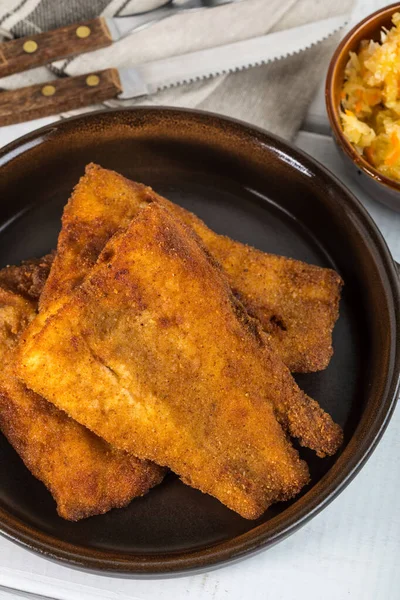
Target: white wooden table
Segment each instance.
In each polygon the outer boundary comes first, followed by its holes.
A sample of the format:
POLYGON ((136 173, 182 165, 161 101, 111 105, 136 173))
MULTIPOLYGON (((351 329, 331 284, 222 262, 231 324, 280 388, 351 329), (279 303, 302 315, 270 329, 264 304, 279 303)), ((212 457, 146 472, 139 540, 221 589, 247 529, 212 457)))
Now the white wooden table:
MULTIPOLYGON (((312 600, 400 600, 400 406, 395 413, 383 439, 363 470, 342 494, 326 509, 301 530, 274 548, 237 564, 205 574, 166 580, 132 581, 85 574, 52 563, 26 551, 0 537, 0 599, 23 598, 50 598, 60 600, 128 600, 174 600, 184 598, 195 600, 290 600, 294 598, 312 600)), ((325 113, 321 86, 304 126, 297 139, 297 144, 334 172, 358 197, 373 217, 386 240, 395 259, 400 261, 400 213, 395 213, 372 200, 345 174, 330 137, 325 113)), ((38 122, 0 129, 0 147, 31 129, 57 120, 49 117, 38 122)), ((352 18, 353 23, 386 3, 378 0, 359 0, 352 18)))

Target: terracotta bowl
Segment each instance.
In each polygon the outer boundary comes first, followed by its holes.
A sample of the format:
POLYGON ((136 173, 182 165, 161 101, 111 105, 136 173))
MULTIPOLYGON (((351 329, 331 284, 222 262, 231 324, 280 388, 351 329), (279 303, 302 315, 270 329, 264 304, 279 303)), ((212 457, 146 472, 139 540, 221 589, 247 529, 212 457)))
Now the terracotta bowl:
POLYGON ((347 168, 355 177, 368 194, 378 201, 383 203, 396 211, 400 211, 400 183, 393 180, 383 175, 379 172, 361 156, 357 152, 345 136, 342 129, 339 116, 340 96, 343 84, 345 67, 349 59, 349 52, 358 51, 360 43, 363 39, 379 41, 382 27, 390 28, 392 24, 391 19, 394 13, 400 11, 400 3, 395 3, 377 11, 363 20, 346 35, 337 48, 331 60, 327 74, 325 92, 327 112, 335 141, 347 168))

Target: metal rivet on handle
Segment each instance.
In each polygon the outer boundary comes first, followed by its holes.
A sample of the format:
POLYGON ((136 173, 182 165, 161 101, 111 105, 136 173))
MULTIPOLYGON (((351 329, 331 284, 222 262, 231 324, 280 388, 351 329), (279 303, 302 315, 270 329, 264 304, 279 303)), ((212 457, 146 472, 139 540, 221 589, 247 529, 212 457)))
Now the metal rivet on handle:
POLYGON ((98 75, 92 74, 93 75, 89 75, 86 79, 86 84, 91 87, 97 86, 100 82, 100 78, 98 75))
POLYGON ((27 40, 23 45, 23 50, 27 53, 33 53, 37 50, 38 46, 38 45, 35 41, 31 40, 27 40))
POLYGON ((56 88, 52 85, 45 85, 42 89, 41 91, 42 95, 47 96, 52 96, 56 92, 56 88))
POLYGON ((82 39, 85 38, 89 37, 91 33, 91 29, 87 26, 80 26, 76 29, 76 33, 77 37, 82 39))

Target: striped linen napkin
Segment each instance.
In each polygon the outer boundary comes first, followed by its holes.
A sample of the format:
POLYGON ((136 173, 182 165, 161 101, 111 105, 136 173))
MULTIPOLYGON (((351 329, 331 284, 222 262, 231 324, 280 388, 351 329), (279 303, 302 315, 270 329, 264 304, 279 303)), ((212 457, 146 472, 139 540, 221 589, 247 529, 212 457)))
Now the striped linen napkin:
MULTIPOLYGON (((133 66, 139 63, 240 40, 274 31, 295 27, 313 21, 345 13, 351 10, 352 2, 348 0, 337 0, 333 3, 317 0, 244 0, 210 9, 186 13, 171 17, 133 34, 107 48, 40 68, 0 80, 0 88, 10 89, 51 80, 57 76, 76 75, 107 67, 133 66)), ((262 127, 289 139, 293 138, 299 129, 309 104, 322 77, 330 56, 340 36, 340 32, 309 49, 294 56, 266 65, 165 91, 137 100, 107 102, 109 106, 146 104, 198 108, 237 118, 262 127)), ((79 0, 0 0, 0 27, 17 37, 40 32, 100 15, 119 16, 140 12, 163 4, 163 0, 93 0, 86 2, 79 0)))

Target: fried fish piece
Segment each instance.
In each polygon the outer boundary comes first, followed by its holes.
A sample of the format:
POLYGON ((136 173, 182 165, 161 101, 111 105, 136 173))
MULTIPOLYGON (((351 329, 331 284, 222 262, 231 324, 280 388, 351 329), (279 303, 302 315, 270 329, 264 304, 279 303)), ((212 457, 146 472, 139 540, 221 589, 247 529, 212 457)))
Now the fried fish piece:
POLYGON ((135 497, 144 494, 162 479, 162 470, 151 463, 138 460, 125 452, 115 449, 41 397, 28 389, 17 378, 15 372, 15 351, 19 336, 36 314, 35 305, 46 276, 52 256, 36 261, 26 262, 20 267, 9 267, 0 271, 0 359, 2 366, 0 373, 0 429, 18 453, 31 473, 44 483, 55 499, 59 515, 66 519, 75 521, 82 518, 106 512, 112 508, 125 506, 135 497))
POLYGON ((214 496, 247 519, 255 519, 272 503, 294 497, 309 480, 308 466, 300 459, 274 415, 288 403, 293 407, 304 403, 304 395, 281 360, 266 342, 264 334, 256 321, 249 317, 232 292, 218 265, 202 248, 193 232, 155 201, 141 210, 125 231, 115 235, 106 246, 96 265, 68 302, 49 318, 42 329, 32 335, 28 329, 20 348, 18 373, 28 386, 45 397, 114 446, 171 468, 186 483, 214 496))
MULTIPOLYGON (((216 239, 222 249, 224 243, 233 250, 226 258, 224 266, 225 273, 232 261, 237 260, 237 276, 239 281, 239 254, 245 260, 247 252, 254 271, 253 276, 243 268, 244 278, 242 290, 254 280, 259 280, 259 290, 263 286, 267 289, 265 294, 275 298, 281 297, 280 303, 289 312, 296 309, 304 326, 308 314, 309 337, 304 331, 304 341, 295 340, 288 328, 287 346, 290 350, 290 339, 293 344, 293 353, 297 353, 301 345, 315 335, 316 323, 310 313, 317 315, 322 311, 326 318, 329 311, 337 311, 339 285, 324 286, 323 282, 335 277, 334 271, 311 266, 292 260, 265 254, 212 232, 197 217, 155 194, 151 189, 128 180, 116 173, 94 165, 89 165, 84 176, 76 187, 64 211, 63 222, 58 242, 57 253, 48 279, 40 299, 40 318, 36 319, 35 326, 39 331, 47 318, 69 299, 72 290, 81 283, 110 237, 120 228, 126 228, 132 219, 147 204, 158 201, 174 214, 187 220, 209 249, 216 239), (298 301, 292 298, 289 284, 285 287, 282 282, 287 267, 287 281, 299 280, 304 292, 298 301), (281 267, 273 269, 268 266, 279 263, 281 267), (325 301, 316 299, 326 293, 325 301), (259 267, 254 257, 259 257, 260 263, 259 267), (310 281, 307 292, 304 286, 310 281), (337 290, 333 301, 333 289, 337 290), (280 280, 276 275, 277 270, 280 274, 280 280)), ((314 449, 319 456, 331 455, 335 453, 342 442, 342 430, 314 399, 304 396, 303 402, 292 406, 289 401, 277 409, 277 415, 282 425, 305 446, 314 449)), ((279 342, 282 329, 273 334, 267 334, 269 342, 279 353, 279 342)), ((326 321, 320 313, 318 325, 322 330, 326 321)), ((311 357, 311 347, 304 351, 311 357)), ((335 322, 332 315, 331 326, 335 322)))
POLYGON ((339 315, 339 305, 341 290, 343 283, 339 275, 333 270, 312 265, 296 260, 264 252, 216 233, 207 227, 204 222, 195 215, 164 199, 177 215, 197 233, 209 251, 222 266, 234 293, 245 307, 248 314, 258 319, 266 334, 269 342, 292 372, 314 372, 326 369, 333 354, 332 339, 332 331, 339 315))
POLYGON ((88 272, 92 268, 109 239, 119 230, 127 227, 132 219, 137 215, 141 208, 154 201, 154 192, 143 185, 128 180, 116 173, 93 164, 86 166, 86 174, 80 179, 64 209, 62 220, 62 227, 58 238, 57 251, 50 272, 39 301, 39 312, 44 313, 54 312, 69 299, 71 291, 82 283, 88 272))
POLYGON ((18 266, 11 265, 0 270, 0 287, 4 289, 19 295, 26 299, 34 302, 36 306, 45 284, 48 278, 50 269, 54 259, 55 253, 53 252, 38 259, 31 259, 24 261, 18 266))
POLYGON ((208 250, 222 266, 232 288, 250 315, 258 318, 271 344, 292 372, 313 372, 326 368, 332 355, 332 330, 337 319, 342 280, 335 271, 307 264, 300 261, 265 253, 212 231, 195 215, 156 194, 148 187, 133 182, 114 172, 92 164, 87 166, 85 175, 81 179, 64 211, 62 230, 59 239, 56 259, 40 302, 40 310, 56 308, 55 298, 62 304, 62 296, 82 281, 87 271, 94 263, 109 238, 120 228, 126 227, 143 205, 156 199, 163 204, 197 233, 208 250))

